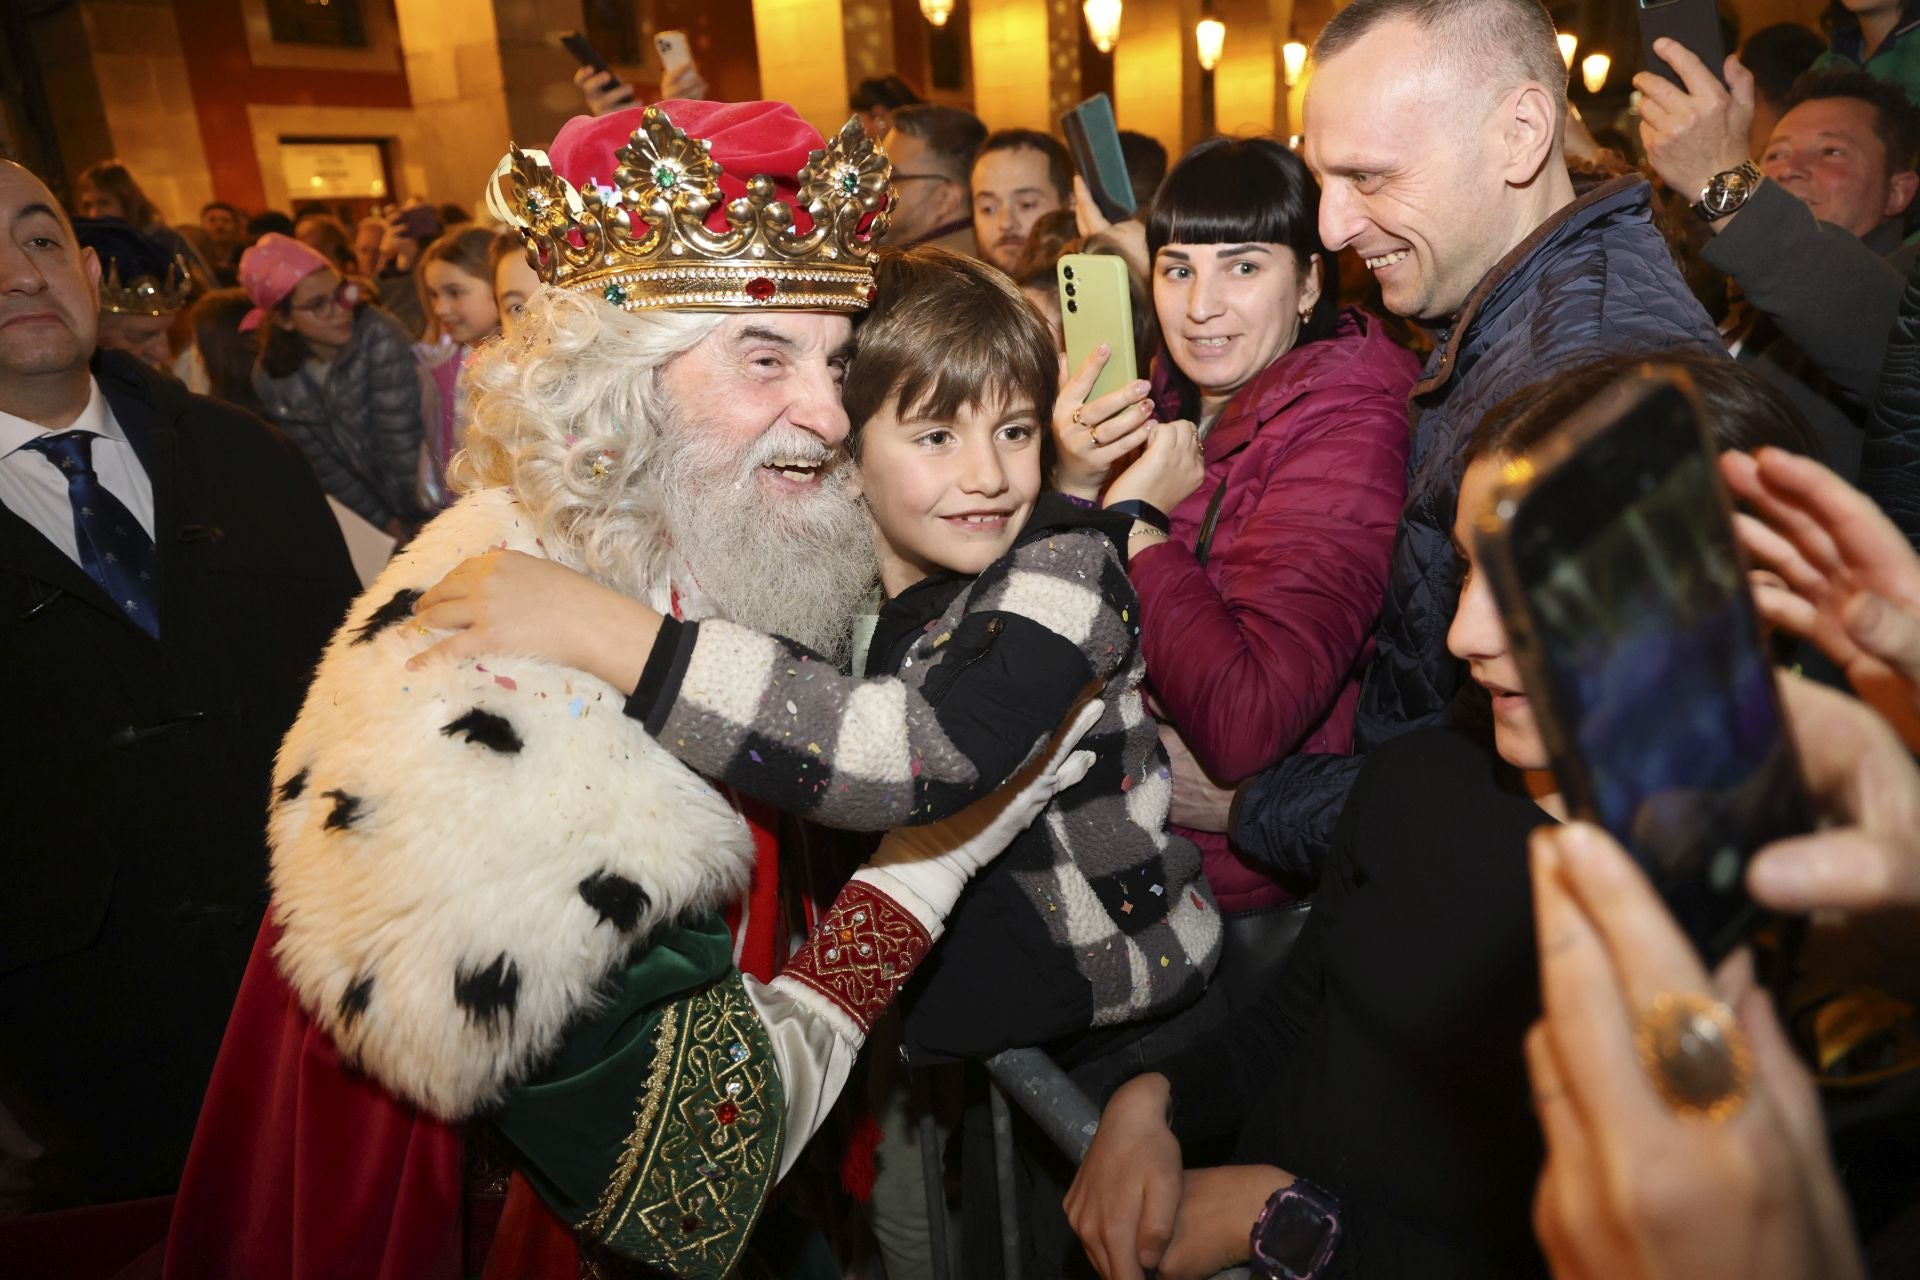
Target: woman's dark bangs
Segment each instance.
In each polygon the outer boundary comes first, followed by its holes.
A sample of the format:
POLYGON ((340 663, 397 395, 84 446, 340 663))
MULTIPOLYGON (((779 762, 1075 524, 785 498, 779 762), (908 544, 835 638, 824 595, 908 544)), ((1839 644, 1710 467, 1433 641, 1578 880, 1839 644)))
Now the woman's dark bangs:
POLYGON ((1284 172, 1248 143, 1228 143, 1190 157, 1176 168, 1154 202, 1149 224, 1149 247, 1154 253, 1169 243, 1205 244, 1278 243, 1299 249, 1303 241, 1317 250, 1317 229, 1303 227, 1307 215, 1299 193, 1290 189, 1284 172))

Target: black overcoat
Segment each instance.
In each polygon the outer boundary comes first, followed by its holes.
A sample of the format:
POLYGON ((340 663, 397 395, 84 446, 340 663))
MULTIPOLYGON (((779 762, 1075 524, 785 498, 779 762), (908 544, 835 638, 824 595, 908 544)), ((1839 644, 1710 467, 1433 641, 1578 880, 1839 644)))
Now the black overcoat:
POLYGON ((97 355, 94 376, 152 480, 160 583, 160 639, 135 627, 76 564, 20 517, 0 504, 0 992, 0 1102, 48 1152, 34 1167, 34 1208, 168 1192, 177 1183, 202 1095, 266 899, 265 809, 272 757, 294 717, 321 649, 359 587, 336 524, 306 459, 286 437, 246 412, 188 391, 118 352, 97 355))

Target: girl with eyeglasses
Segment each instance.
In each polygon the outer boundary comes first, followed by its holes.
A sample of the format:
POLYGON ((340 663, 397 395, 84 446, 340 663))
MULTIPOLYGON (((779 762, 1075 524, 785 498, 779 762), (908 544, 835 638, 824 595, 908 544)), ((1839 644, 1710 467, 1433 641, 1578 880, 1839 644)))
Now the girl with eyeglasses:
POLYGON ((361 305, 359 293, 323 255, 290 237, 270 232, 243 255, 238 275, 252 306, 239 328, 262 333, 252 383, 269 419, 288 433, 303 449, 328 493, 373 525, 403 542, 424 519, 417 494, 423 418, 422 376, 405 329, 378 307, 361 305))

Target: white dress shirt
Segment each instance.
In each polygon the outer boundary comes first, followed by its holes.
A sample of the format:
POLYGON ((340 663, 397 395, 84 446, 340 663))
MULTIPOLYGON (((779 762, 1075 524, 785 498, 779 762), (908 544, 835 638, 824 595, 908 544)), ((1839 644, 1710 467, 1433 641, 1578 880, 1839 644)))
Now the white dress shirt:
MULTIPOLYGON (((48 434, 41 425, 0 411, 0 503, 22 518, 79 565, 80 559, 66 473, 47 455, 23 446, 48 434)), ((96 380, 91 379, 87 406, 67 430, 88 431, 96 436, 90 452, 94 470, 103 486, 126 506, 151 539, 154 535, 154 502, 150 478, 112 412, 96 380)))

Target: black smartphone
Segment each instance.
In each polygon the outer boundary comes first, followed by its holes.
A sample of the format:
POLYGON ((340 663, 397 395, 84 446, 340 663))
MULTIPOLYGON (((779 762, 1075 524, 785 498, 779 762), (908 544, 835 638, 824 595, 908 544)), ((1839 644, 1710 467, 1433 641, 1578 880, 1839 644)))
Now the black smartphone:
POLYGON ((560 37, 560 43, 576 60, 579 64, 601 73, 610 71, 609 66, 591 43, 582 33, 576 31, 560 37))
POLYGON ((1063 114, 1061 124, 1077 171, 1087 185, 1094 201, 1108 221, 1117 223, 1132 217, 1138 209, 1121 147, 1111 101, 1106 93, 1099 93, 1063 114))
POLYGON ((1685 372, 1649 364, 1615 385, 1536 448, 1508 463, 1487 511, 1476 514, 1478 548, 1504 615, 1528 695, 1570 812, 1605 827, 1633 853, 1709 966, 1738 944, 1760 917, 1743 886, 1747 861, 1765 843, 1812 829, 1812 815, 1731 521, 1731 508, 1685 372))
POLYGON ((1653 52, 1653 41, 1663 36, 1674 40, 1693 53, 1716 79, 1720 79, 1726 54, 1715 0, 1636 0, 1636 13, 1641 34, 1644 67, 1683 87, 1683 82, 1670 66, 1653 52))

